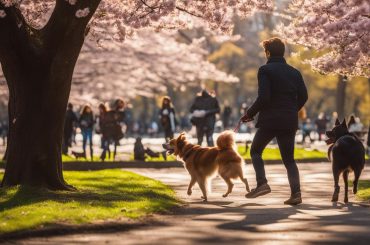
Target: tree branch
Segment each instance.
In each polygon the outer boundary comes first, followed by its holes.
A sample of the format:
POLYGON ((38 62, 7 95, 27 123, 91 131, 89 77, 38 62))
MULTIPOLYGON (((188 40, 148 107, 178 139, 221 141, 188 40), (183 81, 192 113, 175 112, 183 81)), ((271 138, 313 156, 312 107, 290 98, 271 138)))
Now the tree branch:
POLYGON ((101 1, 102 0, 80 0, 74 5, 70 5, 68 1, 62 0, 56 0, 56 5, 52 14, 48 22, 45 26, 42 31, 44 36, 44 41, 45 49, 49 51, 52 57, 58 50, 72 48, 77 45, 82 47, 84 39, 87 26, 92 17, 101 1), (79 18, 75 15, 77 11, 85 8, 89 8, 89 13, 86 17, 79 18))
POLYGON ((177 6, 176 5, 176 9, 180 11, 184 12, 188 14, 199 18, 203 18, 204 17, 195 13, 193 13, 184 8, 177 6))

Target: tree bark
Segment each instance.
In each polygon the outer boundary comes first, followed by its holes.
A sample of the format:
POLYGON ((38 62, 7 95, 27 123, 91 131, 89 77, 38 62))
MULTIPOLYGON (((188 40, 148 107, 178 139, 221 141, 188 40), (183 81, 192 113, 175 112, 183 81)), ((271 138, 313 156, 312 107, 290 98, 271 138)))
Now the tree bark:
POLYGON ((55 190, 69 190, 74 189, 63 180, 62 167, 61 148, 65 113, 70 91, 73 72, 75 65, 84 41, 86 27, 101 0, 80 1, 74 6, 63 0, 57 0, 54 11, 45 27, 41 30, 35 30, 27 24, 19 10, 14 7, 6 8, 0 3, 0 9, 4 9, 6 13, 6 18, 0 18, 0 60, 9 90, 9 136, 7 150, 5 171, 1 186, 25 185, 46 187, 55 190), (75 11, 83 7, 88 3, 91 11, 88 17, 82 18, 75 18, 75 11))

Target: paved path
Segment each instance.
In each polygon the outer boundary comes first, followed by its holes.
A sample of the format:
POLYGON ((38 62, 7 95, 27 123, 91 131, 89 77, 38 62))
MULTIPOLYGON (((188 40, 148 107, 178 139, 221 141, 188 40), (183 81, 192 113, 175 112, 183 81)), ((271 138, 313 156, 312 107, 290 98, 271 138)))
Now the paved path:
MULTIPOLYGON (((354 203, 346 205, 342 203, 332 204, 330 200, 332 189, 332 179, 329 163, 321 164, 301 164, 299 167, 301 174, 304 204, 294 207, 282 205, 283 201, 288 197, 289 193, 285 170, 282 165, 267 165, 267 173, 273 192, 269 195, 252 200, 245 200, 243 186, 240 182, 236 183, 234 192, 227 198, 222 198, 221 194, 225 191, 225 184, 217 177, 213 183, 213 193, 209 196, 209 203, 202 203, 199 198, 201 194, 196 186, 191 197, 186 196, 186 188, 190 178, 184 169, 136 169, 132 171, 163 181, 170 185, 176 190, 179 197, 185 201, 185 207, 179 210, 173 215, 157 216, 158 224, 128 231, 108 234, 83 234, 44 238, 36 238, 23 241, 24 244, 57 244, 62 243, 77 244, 233 244, 288 244, 370 244, 370 208, 366 208, 354 203)), ((251 166, 247 167, 247 176, 252 187, 255 183, 251 166)), ((370 179, 370 166, 367 167, 361 179, 370 179)), ((350 200, 354 200, 354 196, 350 193, 350 200)), ((342 192, 339 199, 343 200, 342 192)))

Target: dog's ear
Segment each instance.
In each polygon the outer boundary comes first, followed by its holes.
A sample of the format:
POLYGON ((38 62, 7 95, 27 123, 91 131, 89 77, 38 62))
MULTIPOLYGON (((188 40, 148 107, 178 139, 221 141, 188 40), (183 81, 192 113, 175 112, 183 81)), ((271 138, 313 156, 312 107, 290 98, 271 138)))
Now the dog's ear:
POLYGON ((347 125, 345 117, 342 122, 342 126, 345 126, 347 129, 347 125))
POLYGON ((335 122, 335 126, 341 125, 340 124, 340 122, 338 118, 337 118, 335 122))
POLYGON ((180 140, 185 140, 186 139, 185 132, 182 132, 179 137, 180 140))

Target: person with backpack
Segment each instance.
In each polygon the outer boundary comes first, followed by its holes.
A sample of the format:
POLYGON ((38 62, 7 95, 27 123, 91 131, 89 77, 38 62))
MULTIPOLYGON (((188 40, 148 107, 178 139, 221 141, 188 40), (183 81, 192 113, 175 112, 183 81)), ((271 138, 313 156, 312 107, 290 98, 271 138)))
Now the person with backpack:
POLYGON ((196 128, 196 132, 198 141, 198 145, 202 145, 204 135, 206 135, 207 146, 214 146, 213 137, 214 130, 216 119, 216 114, 220 112, 220 107, 218 101, 215 96, 212 96, 207 90, 203 90, 200 95, 195 98, 195 100, 190 109, 190 111, 192 114, 191 122, 196 128))
POLYGON ((116 151, 119 140, 123 138, 123 134, 120 122, 120 117, 116 110, 108 110, 104 104, 100 104, 99 107, 100 114, 99 117, 99 123, 100 131, 102 135, 102 146, 103 150, 100 158, 103 162, 106 158, 108 152, 110 159, 110 149, 109 147, 113 142, 114 146, 113 161, 116 157, 117 151, 116 151))

